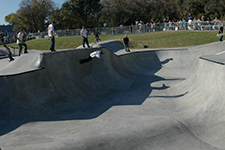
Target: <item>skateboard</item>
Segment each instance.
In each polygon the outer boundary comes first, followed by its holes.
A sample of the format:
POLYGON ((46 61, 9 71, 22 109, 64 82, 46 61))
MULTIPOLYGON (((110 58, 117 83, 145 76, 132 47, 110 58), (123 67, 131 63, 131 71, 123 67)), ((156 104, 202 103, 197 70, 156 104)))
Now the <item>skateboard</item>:
MULTIPOLYGON (((91 46, 90 44, 88 48, 92 48, 94 44, 95 46, 96 43, 97 42, 93 43, 91 46)), ((86 48, 88 47, 83 47, 86 48)))
POLYGON ((220 36, 225 35, 225 33, 221 33, 223 34, 217 34, 217 36, 220 36))

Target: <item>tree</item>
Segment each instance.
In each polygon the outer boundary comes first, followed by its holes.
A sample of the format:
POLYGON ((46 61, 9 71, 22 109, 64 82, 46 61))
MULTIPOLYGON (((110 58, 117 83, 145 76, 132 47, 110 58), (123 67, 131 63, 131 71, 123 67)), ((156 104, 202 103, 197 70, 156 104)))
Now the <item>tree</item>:
POLYGON ((148 19, 148 15, 149 13, 147 5, 148 6, 149 6, 151 2, 150 0, 102 0, 102 2, 101 2, 103 6, 102 13, 100 20, 100 22, 101 26, 103 22, 108 22, 108 25, 111 26, 117 26, 120 24, 129 25, 137 19, 143 20, 143 21, 148 19))
POLYGON ((179 19, 183 18, 187 19, 188 13, 191 13, 192 16, 199 18, 203 15, 212 19, 217 16, 220 19, 225 18, 225 0, 68 0, 64 2, 61 8, 55 8, 54 2, 51 0, 23 0, 20 4, 20 9, 15 13, 10 14, 5 17, 6 22, 12 23, 17 31, 19 27, 23 27, 31 31, 37 31, 39 30, 44 31, 49 23, 54 20, 56 21, 56 27, 61 29, 72 28, 81 28, 83 25, 87 27, 94 27, 98 26, 102 27, 104 22, 107 22, 108 26, 118 26, 121 24, 125 25, 129 25, 136 20, 141 20, 145 22, 149 22, 153 17, 156 22, 162 22, 164 17, 168 17, 171 19, 179 19))
POLYGON ((94 23, 98 18, 98 16, 102 8, 102 5, 100 4, 100 0, 70 0, 62 4, 60 15, 62 18, 62 20, 67 27, 72 28, 81 28, 81 26, 92 27, 96 26, 94 24, 94 23))
POLYGON ((48 18, 47 23, 49 24, 53 21, 57 22, 56 23, 56 28, 57 26, 56 30, 57 28, 60 29, 64 29, 62 28, 67 27, 66 24, 66 23, 67 22, 63 21, 63 17, 59 14, 61 14, 61 10, 58 8, 57 8, 51 12, 48 18))
POLYGON ((15 31, 19 31, 20 24, 19 26, 18 21, 18 15, 16 13, 12 13, 7 16, 5 16, 5 21, 12 25, 13 25, 13 30, 15 31))
MULTIPOLYGON (((48 17, 51 11, 53 11, 54 7, 54 2, 51 0, 23 0, 20 4, 20 8, 21 9, 17 10, 16 14, 13 13, 5 17, 5 20, 10 23, 16 25, 14 26, 19 26, 31 31, 36 32, 39 30, 44 31, 46 27, 45 24, 48 17)), ((16 29, 18 30, 17 27, 16 29)))

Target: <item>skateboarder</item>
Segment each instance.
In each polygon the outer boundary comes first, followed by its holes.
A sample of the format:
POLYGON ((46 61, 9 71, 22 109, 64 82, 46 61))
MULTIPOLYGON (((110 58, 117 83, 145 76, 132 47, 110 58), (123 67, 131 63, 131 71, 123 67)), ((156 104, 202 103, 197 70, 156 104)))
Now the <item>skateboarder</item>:
POLYGON ((96 57, 101 60, 103 60, 100 56, 101 54, 105 54, 104 53, 103 51, 95 51, 91 53, 88 58, 84 59, 81 60, 80 63, 81 64, 91 61, 94 57, 96 57))
POLYGON ((5 47, 7 51, 8 57, 10 59, 9 63, 10 62, 14 60, 14 58, 12 58, 11 54, 12 55, 10 50, 5 44, 4 47, 5 47))
POLYGON ((48 35, 51 40, 50 50, 53 51, 55 51, 55 36, 54 38, 55 34, 54 31, 55 21, 53 21, 48 27, 48 35))
POLYGON ((21 27, 20 31, 17 36, 17 43, 19 46, 19 55, 17 56, 20 56, 22 51, 22 46, 24 46, 24 53, 28 53, 27 50, 27 46, 24 41, 23 39, 24 33, 24 29, 22 28, 21 27))
POLYGON ((85 49, 85 42, 87 45, 89 49, 90 47, 88 41, 88 35, 87 31, 83 25, 82 28, 82 29, 80 33, 81 33, 81 35, 83 42, 83 46, 85 49))
POLYGON ((99 37, 98 33, 96 32, 95 31, 94 35, 96 39, 96 42, 102 41, 101 40, 99 37))
POLYGON ((130 52, 129 47, 129 37, 128 39, 127 34, 125 34, 125 36, 123 40, 124 47, 126 52, 130 52))
POLYGON ((221 34, 219 41, 221 41, 222 43, 223 39, 222 41, 223 37, 223 29, 224 25, 223 25, 220 27, 219 34, 221 34))

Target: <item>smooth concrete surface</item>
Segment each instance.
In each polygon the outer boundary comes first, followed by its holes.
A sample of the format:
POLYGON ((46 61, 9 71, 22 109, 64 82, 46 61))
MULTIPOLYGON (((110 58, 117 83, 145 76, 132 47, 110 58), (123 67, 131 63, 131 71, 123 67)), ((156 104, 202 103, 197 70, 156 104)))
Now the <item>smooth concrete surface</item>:
POLYGON ((224 92, 225 66, 221 63, 215 63, 212 59, 223 61, 224 41, 200 46, 183 48, 131 50, 131 52, 125 52, 122 45, 114 41, 105 41, 94 44, 92 48, 79 48, 53 52, 29 51, 29 53, 16 58, 14 62, 8 62, 8 59, 0 59, 0 147, 4 150, 13 150, 17 149, 28 150, 141 150, 225 150, 225 96, 224 92), (101 50, 105 52, 101 60, 95 58, 90 62, 80 65, 79 61, 89 56, 94 50, 101 50))

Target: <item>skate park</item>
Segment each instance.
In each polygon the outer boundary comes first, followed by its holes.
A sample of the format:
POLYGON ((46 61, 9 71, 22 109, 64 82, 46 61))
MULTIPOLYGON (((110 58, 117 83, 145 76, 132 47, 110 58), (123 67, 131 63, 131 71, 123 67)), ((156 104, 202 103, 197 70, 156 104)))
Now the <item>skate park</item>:
POLYGON ((15 57, 15 61, 9 63, 7 59, 0 59, 0 96, 0 117, 0 147, 4 150, 13 150, 17 149, 30 150, 42 149, 55 150, 167 150, 225 150, 225 136, 224 123, 225 106, 224 81, 225 73, 224 69, 225 59, 224 42, 217 42, 198 46, 174 48, 150 49, 131 49, 130 53, 125 52, 123 46, 114 40, 100 42, 87 49, 80 48, 59 50, 55 52, 33 50, 29 50, 29 54, 25 54, 19 57, 15 57), (88 63, 81 65, 78 61, 88 56, 92 52, 98 50, 104 51, 103 60, 94 59, 88 63))

